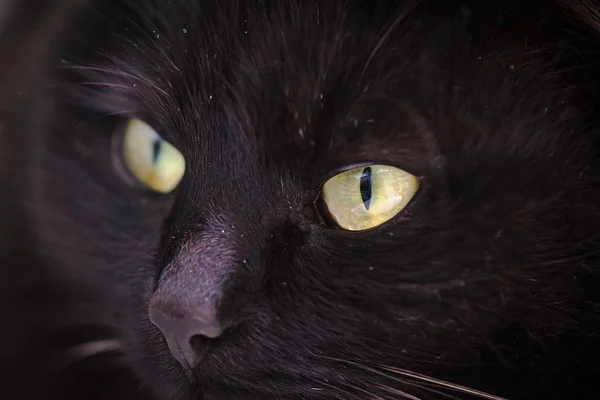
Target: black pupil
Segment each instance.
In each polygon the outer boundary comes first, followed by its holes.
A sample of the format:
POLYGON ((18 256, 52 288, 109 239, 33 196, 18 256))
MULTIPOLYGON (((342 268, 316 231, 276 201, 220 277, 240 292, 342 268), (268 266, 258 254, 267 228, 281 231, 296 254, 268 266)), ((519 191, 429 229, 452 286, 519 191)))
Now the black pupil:
POLYGON ((372 172, 371 167, 366 167, 363 171, 360 180, 360 187, 361 197, 366 210, 369 210, 372 193, 372 172))
POLYGON ((159 138, 158 138, 154 140, 153 145, 153 163, 156 163, 158 160, 162 146, 162 140, 159 138))

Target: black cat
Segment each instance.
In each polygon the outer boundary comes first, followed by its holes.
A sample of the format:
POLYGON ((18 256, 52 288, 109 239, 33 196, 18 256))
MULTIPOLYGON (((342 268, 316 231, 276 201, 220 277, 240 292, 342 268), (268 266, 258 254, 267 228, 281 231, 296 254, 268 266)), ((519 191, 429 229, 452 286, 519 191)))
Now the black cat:
POLYGON ((12 1, 0 35, 0 218, 2 391, 12 399, 192 399, 196 400, 341 399, 590 399, 598 397, 600 306, 600 149, 598 95, 600 88, 600 14, 592 3, 565 4, 542 0, 387 1, 97 0, 12 1))

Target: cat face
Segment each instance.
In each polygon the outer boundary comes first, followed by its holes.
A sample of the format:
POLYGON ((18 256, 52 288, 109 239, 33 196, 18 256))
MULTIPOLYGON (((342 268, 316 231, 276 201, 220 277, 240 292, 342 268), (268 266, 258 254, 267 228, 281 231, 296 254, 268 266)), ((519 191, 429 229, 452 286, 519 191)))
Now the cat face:
POLYGON ((585 99, 569 76, 547 61, 559 50, 531 10, 512 20, 477 2, 459 7, 390 1, 372 5, 337 1, 296 3, 138 2, 113 1, 97 7, 80 41, 71 40, 63 52, 51 93, 55 101, 42 150, 34 161, 33 224, 41 253, 67 270, 92 282, 132 366, 148 385, 167 398, 238 399, 288 399, 441 398, 451 387, 424 375, 504 396, 559 392, 546 381, 562 376, 561 367, 577 375, 586 368, 585 351, 596 343, 578 340, 595 322, 592 264, 598 262, 593 241, 597 234, 595 141, 585 118, 585 99), (400 196, 382 171, 404 174, 403 203, 394 209, 378 204, 400 196), (351 205, 373 204, 375 211, 356 217, 351 205), (504 33, 488 28, 497 22, 511 21, 514 31, 504 33), (516 38, 528 31, 533 42, 524 45, 516 38), (347 219, 358 218, 360 229, 351 229, 347 219), (334 180, 346 176, 349 189, 334 180))

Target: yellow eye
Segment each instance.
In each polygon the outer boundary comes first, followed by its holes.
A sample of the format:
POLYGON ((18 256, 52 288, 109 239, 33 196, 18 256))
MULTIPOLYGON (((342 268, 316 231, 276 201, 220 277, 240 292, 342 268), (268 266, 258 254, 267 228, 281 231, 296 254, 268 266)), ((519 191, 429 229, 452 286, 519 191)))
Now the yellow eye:
POLYGON ((371 165, 350 170, 339 174, 329 179, 322 188, 322 198, 332 218, 343 229, 351 231, 358 231, 370 229, 380 225, 391 219, 406 207, 418 190, 419 182, 417 177, 405 171, 394 167, 382 165, 371 165))
POLYGON ((134 118, 128 122, 125 133, 122 147, 124 163, 131 173, 142 183, 153 190, 162 193, 168 193, 175 189, 181 181, 185 171, 185 160, 182 154, 172 145, 163 139, 157 132, 144 122, 134 118))

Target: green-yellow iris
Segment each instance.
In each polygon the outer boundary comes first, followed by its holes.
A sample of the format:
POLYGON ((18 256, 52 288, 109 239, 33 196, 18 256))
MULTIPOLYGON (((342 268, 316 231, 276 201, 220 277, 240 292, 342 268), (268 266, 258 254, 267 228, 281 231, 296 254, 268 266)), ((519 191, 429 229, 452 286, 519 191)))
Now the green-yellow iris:
POLYGON ((417 177, 405 171, 394 167, 383 165, 370 165, 343 172, 329 179, 322 188, 322 198, 332 218, 343 229, 351 231, 360 231, 376 227, 388 221, 405 208, 417 192, 419 185, 419 181, 417 177))
POLYGON ((182 154, 176 148, 161 137, 157 132, 144 122, 134 118, 129 121, 124 135, 123 146, 123 157, 125 164, 133 176, 146 186, 155 191, 166 194, 175 189, 182 180, 185 170, 185 160, 182 154))

